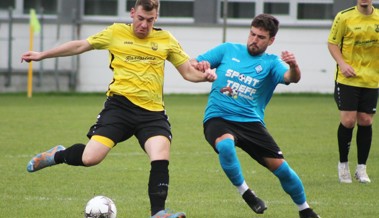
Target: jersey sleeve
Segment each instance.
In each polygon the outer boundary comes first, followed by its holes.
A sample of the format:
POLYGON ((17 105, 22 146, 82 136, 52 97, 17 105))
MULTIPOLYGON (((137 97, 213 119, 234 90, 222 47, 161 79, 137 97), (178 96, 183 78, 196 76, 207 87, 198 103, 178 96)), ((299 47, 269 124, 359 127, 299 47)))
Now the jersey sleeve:
POLYGON ((114 27, 115 29, 115 24, 114 24, 110 26, 109 26, 103 30, 93 35, 88 37, 87 40, 91 45, 94 49, 108 49, 113 35, 114 27))
POLYGON ((224 44, 219 45, 196 57, 197 62, 206 61, 210 62, 211 68, 216 68, 220 65, 228 45, 227 43, 222 43, 224 44))
POLYGON ((272 72, 273 76, 272 78, 274 83, 277 84, 282 83, 280 84, 285 84, 284 75, 289 69, 289 66, 282 60, 277 56, 275 55, 273 60, 274 64, 272 65, 273 67, 272 72))
POLYGON ((182 64, 190 59, 190 58, 182 48, 178 41, 176 39, 173 35, 169 34, 170 38, 170 51, 167 57, 167 60, 173 64, 176 67, 182 64))
POLYGON ((328 38, 328 42, 334 44, 338 45, 341 44, 341 41, 344 34, 345 24, 342 14, 341 13, 341 12, 337 14, 333 22, 328 38))

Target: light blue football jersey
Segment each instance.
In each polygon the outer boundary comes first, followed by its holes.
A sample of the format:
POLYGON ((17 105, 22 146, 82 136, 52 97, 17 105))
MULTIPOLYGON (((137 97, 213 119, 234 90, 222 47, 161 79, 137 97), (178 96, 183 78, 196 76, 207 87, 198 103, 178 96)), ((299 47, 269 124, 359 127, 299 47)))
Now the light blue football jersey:
POLYGON ((197 57, 197 61, 207 61, 211 64, 211 68, 216 68, 217 80, 213 82, 205 112, 204 122, 215 117, 220 117, 227 120, 239 122, 261 122, 264 126, 264 113, 266 106, 270 100, 276 87, 280 83, 285 84, 284 77, 285 72, 289 69, 288 65, 284 62, 276 55, 264 53, 257 56, 250 55, 246 45, 231 43, 224 43, 216 47, 197 57))

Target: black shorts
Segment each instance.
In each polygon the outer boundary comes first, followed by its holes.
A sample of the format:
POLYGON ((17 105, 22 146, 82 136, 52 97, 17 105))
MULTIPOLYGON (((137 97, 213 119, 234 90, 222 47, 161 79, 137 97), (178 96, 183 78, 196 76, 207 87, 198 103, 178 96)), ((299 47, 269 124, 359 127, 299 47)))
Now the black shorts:
POLYGON ((164 111, 155 112, 144 109, 135 105, 126 98, 122 96, 115 95, 107 97, 103 109, 97 117, 97 122, 90 129, 87 135, 90 139, 94 135, 98 135, 106 137, 112 140, 116 144, 126 140, 135 135, 139 142, 141 147, 144 149, 145 142, 151 137, 159 135, 162 135, 166 137, 171 141, 172 136, 170 122, 169 124, 168 118, 164 111))
POLYGON ((219 137, 227 133, 233 135, 235 139, 235 145, 243 150, 259 163, 264 166, 266 166, 264 160, 265 157, 283 159, 284 157, 279 147, 267 130, 260 122, 236 122, 225 120, 221 118, 212 118, 204 123, 204 134, 206 139, 216 152, 215 145, 215 140, 219 137))
POLYGON ((376 114, 376 108, 378 100, 378 93, 379 89, 363 88, 345 85, 335 82, 334 98, 337 106, 340 111, 354 111, 361 112, 369 114, 376 114))

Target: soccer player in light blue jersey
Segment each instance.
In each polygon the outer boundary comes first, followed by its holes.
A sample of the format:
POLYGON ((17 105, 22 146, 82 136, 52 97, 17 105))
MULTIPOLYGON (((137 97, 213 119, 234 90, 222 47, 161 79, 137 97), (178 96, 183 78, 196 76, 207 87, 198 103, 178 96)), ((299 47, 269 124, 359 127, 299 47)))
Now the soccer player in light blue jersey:
POLYGON ((197 69, 215 68, 218 77, 212 86, 205 112, 204 123, 204 133, 206 139, 218 155, 220 164, 228 178, 238 190, 242 197, 254 212, 261 214, 267 209, 265 204, 248 186, 244 178, 236 151, 236 145, 247 153, 260 164, 272 172, 279 180, 284 191, 289 194, 293 201, 298 207, 300 218, 315 218, 319 217, 308 205, 302 181, 296 173, 285 160, 280 148, 265 127, 264 118, 265 107, 269 102, 277 85, 295 83, 300 80, 301 73, 293 53, 286 51, 282 52, 281 57, 265 52, 268 46, 272 45, 278 30, 279 22, 275 17, 267 14, 261 14, 252 21, 246 45, 231 43, 224 43, 198 56, 192 63, 197 69))

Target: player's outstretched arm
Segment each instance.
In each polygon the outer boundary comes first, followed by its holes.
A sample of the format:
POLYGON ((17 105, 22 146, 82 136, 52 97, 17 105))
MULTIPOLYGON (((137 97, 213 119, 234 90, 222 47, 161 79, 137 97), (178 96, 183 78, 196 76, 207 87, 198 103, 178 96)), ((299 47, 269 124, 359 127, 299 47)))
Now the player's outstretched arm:
POLYGON ((87 40, 73 40, 75 41, 70 41, 63 44, 57 47, 42 52, 28 51, 23 54, 22 53, 21 62, 26 61, 26 62, 35 61, 39 61, 48 58, 60 57, 76 55, 93 49, 92 47, 87 40))
POLYGON ((202 82, 207 81, 212 82, 217 79, 217 76, 214 70, 209 69, 209 64, 203 63, 200 71, 194 68, 194 62, 190 61, 187 61, 181 65, 177 67, 177 69, 184 79, 193 82, 202 82))

